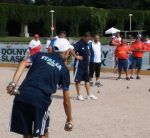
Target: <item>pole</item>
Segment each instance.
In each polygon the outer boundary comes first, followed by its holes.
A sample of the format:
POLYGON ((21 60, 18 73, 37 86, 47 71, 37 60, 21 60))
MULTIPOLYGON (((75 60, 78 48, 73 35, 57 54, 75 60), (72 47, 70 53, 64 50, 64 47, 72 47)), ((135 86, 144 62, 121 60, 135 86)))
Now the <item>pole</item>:
POLYGON ((131 19, 132 15, 133 14, 129 14, 130 20, 130 32, 131 30, 131 26, 132 24, 131 25, 132 21, 132 17, 131 19))
POLYGON ((51 13, 51 36, 53 37, 54 28, 53 23, 53 13, 56 11, 52 10, 50 11, 51 13))
POLYGON ((130 32, 131 30, 131 15, 130 17, 130 32))
POLYGON ((51 27, 51 34, 53 38, 53 11, 51 17, 52 15, 52 19, 50 20, 52 20, 51 25, 52 29, 51 27))

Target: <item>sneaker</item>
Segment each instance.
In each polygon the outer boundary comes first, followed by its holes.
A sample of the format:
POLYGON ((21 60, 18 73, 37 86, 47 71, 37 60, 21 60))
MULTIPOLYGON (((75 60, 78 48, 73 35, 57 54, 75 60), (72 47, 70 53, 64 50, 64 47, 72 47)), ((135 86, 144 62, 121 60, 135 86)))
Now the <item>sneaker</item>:
POLYGON ((134 77, 132 76, 130 76, 130 79, 134 79, 134 77))
POLYGON ((86 98, 87 100, 91 100, 90 96, 88 94, 86 98))
POLYGON ((121 77, 117 77, 116 80, 122 79, 121 78, 121 77))
POLYGON ((99 98, 93 95, 87 95, 86 99, 89 100, 95 100, 99 98))
POLYGON ((82 101, 84 101, 84 98, 80 95, 78 95, 77 98, 77 100, 82 101))
POLYGON ((99 82, 101 81, 97 81, 96 83, 95 81, 95 86, 99 86, 97 87, 104 86, 99 82))
POLYGON ((91 88, 92 87, 94 87, 94 85, 92 81, 90 83, 91 88))
POLYGON ((130 78, 128 77, 126 77, 126 80, 130 80, 130 78))
POLYGON ((137 75, 136 79, 140 79, 139 75, 138 77, 137 75))

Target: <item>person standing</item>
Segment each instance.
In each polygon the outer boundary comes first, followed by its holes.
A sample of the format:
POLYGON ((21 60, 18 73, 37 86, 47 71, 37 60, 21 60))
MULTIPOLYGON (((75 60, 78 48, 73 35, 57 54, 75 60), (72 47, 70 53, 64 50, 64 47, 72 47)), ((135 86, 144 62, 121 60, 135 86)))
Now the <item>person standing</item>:
MULTIPOLYGON (((121 44, 121 40, 122 38, 120 36, 120 32, 116 32, 115 36, 112 36, 110 43, 110 46, 114 46, 115 48, 121 44)), ((113 53, 114 55, 113 54, 114 58, 114 64, 115 74, 117 72, 116 67, 117 69, 118 61, 118 60, 116 56, 115 57, 115 53, 113 53)))
POLYGON ((83 81, 85 82, 85 86, 87 95, 86 99, 89 100, 93 99, 97 99, 98 98, 90 93, 89 75, 89 56, 90 54, 89 50, 88 43, 91 37, 90 32, 86 32, 80 40, 74 45, 74 49, 76 53, 77 54, 83 57, 83 60, 75 60, 74 67, 75 71, 74 72, 74 79, 77 92, 77 100, 79 100, 83 101, 84 99, 81 94, 80 89, 80 82, 83 81))
POLYGON ((137 71, 136 76, 137 74, 136 79, 140 79, 140 78, 139 74, 142 66, 142 58, 144 54, 143 54, 145 51, 145 46, 143 42, 141 40, 141 36, 139 35, 137 35, 136 39, 131 45, 132 57, 131 70, 131 74, 130 79, 134 79, 133 76, 133 70, 136 69, 137 69, 137 71))
POLYGON ((49 49, 49 48, 51 41, 51 36, 47 38, 46 41, 46 52, 50 52, 49 49))
POLYGON ((123 40, 122 38, 121 43, 119 46, 118 45, 115 51, 115 56, 117 57, 118 61, 118 76, 117 80, 120 79, 121 79, 122 70, 124 70, 126 76, 126 80, 130 80, 128 76, 128 56, 130 52, 131 54, 130 48, 129 48, 127 43, 126 43, 124 39, 123 40))
POLYGON ((28 49, 29 47, 29 52, 28 56, 31 56, 37 53, 38 52, 40 52, 42 48, 41 43, 39 39, 39 35, 37 34, 35 34, 34 37, 34 39, 30 41, 29 45, 28 49))
POLYGON ((93 41, 89 43, 90 55, 90 62, 89 66, 90 82, 90 86, 94 86, 94 84, 92 80, 94 73, 95 73, 96 80, 95 85, 99 87, 103 85, 100 83, 100 78, 101 62, 102 50, 100 41, 100 37, 97 33, 94 37, 94 40, 93 41))
POLYGON ((119 46, 121 44, 121 40, 120 33, 118 32, 116 32, 116 35, 112 37, 112 46, 119 46))
POLYGON ((49 45, 47 45, 47 52, 49 53, 53 52, 53 49, 55 41, 59 38, 66 38, 66 31, 63 30, 59 32, 58 36, 53 37, 50 41, 49 45))
MULTIPOLYGON (((149 66, 150 67, 150 38, 149 40, 148 36, 146 36, 144 43, 146 47, 147 52, 149 52, 149 64, 148 62, 149 66)), ((147 70, 150 70, 150 68, 148 68, 147 70)))
POLYGON ((18 67, 15 73, 11 83, 7 87, 7 93, 11 95, 15 94, 16 89, 19 80, 22 75, 23 71, 25 67, 32 63, 32 64, 24 80, 18 89, 19 93, 15 97, 13 104, 13 106, 10 124, 10 131, 23 135, 23 138, 31 138, 35 137, 44 138, 48 138, 49 116, 49 107, 52 101, 51 98, 52 94, 56 92, 57 88, 57 84, 61 84, 63 93, 63 103, 66 116, 66 120, 64 129, 67 131, 71 131, 73 127, 72 123, 71 106, 69 94, 69 90, 70 80, 69 71, 63 60, 67 58, 66 56, 72 46, 68 45, 63 45, 59 43, 59 45, 55 45, 56 52, 51 53, 47 53, 39 52, 29 57, 21 62, 18 67))

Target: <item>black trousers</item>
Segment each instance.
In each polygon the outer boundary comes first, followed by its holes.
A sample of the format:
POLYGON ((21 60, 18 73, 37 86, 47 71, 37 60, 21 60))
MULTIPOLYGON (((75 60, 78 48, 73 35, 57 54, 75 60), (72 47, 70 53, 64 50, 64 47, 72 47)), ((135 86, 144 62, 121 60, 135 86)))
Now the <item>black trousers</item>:
POLYGON ((94 72, 96 77, 96 78, 100 77, 101 63, 98 63, 90 62, 89 68, 89 72, 90 78, 93 78, 94 72))

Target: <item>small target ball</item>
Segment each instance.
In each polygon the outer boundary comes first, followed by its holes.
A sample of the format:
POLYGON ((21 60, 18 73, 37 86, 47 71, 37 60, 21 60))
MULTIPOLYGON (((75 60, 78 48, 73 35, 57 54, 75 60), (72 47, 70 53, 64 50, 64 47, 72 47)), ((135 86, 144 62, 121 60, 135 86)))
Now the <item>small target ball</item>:
POLYGON ((125 87, 128 89, 129 89, 129 86, 125 87))
POLYGON ((99 89, 97 92, 98 93, 100 93, 99 89))

